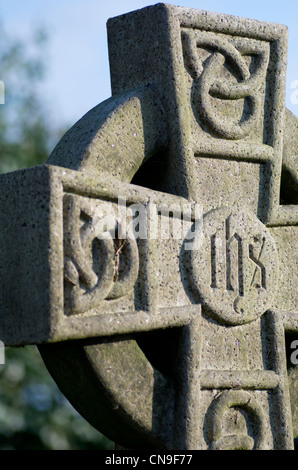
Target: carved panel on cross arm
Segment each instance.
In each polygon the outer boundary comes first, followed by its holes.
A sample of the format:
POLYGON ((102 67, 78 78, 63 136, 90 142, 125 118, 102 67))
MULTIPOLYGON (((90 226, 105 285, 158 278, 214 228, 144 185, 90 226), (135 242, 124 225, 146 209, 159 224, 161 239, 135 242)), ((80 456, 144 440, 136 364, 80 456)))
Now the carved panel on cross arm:
POLYGON ((127 295, 134 287, 139 271, 139 257, 136 239, 131 232, 123 228, 121 222, 115 216, 112 203, 99 201, 93 199, 69 194, 64 197, 64 213, 65 279, 65 289, 66 307, 70 314, 82 313, 97 307, 105 300, 116 299, 127 295))
POLYGON ((204 128, 206 126, 212 135, 231 140, 242 139, 251 135, 261 123, 262 107, 264 99, 266 76, 269 60, 269 43, 252 39, 236 37, 211 32, 191 30, 182 30, 182 38, 186 63, 193 81, 193 99, 195 110, 204 128))

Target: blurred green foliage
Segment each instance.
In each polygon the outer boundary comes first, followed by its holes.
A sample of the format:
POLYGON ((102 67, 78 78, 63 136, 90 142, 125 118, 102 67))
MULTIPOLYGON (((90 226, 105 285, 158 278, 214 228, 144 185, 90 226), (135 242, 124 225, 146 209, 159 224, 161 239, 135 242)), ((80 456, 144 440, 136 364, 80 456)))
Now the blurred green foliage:
MULTIPOLYGON (((84 420, 73 408, 61 393, 48 372, 35 345, 22 348, 5 348, 5 364, 0 364, 0 450, 8 449, 21 450, 38 450, 113 449, 113 444, 84 420)), ((8 36, 0 21, 0 79, 5 83, 5 104, 0 105, 0 173, 33 166, 45 162, 51 150, 68 127, 62 124, 60 129, 51 122, 50 116, 53 110, 48 108, 42 92, 42 82, 46 73, 45 64, 47 37, 43 30, 32 33, 32 38, 25 43, 8 36)))
POLYGON ((59 139, 63 130, 55 128, 48 118, 52 110, 47 108, 42 93, 42 81, 45 76, 46 34, 41 32, 35 32, 29 44, 8 37, 0 21, 0 38, 1 42, 0 57, 0 78, 5 84, 5 104, 0 106, 0 172, 6 172, 35 165, 45 162, 52 147, 55 139, 59 139))
POLYGON ((6 348, 5 355, 5 364, 0 366, 0 450, 8 449, 15 450, 108 450, 113 449, 113 443, 96 430, 79 415, 61 393, 48 372, 35 345, 22 348, 6 348))

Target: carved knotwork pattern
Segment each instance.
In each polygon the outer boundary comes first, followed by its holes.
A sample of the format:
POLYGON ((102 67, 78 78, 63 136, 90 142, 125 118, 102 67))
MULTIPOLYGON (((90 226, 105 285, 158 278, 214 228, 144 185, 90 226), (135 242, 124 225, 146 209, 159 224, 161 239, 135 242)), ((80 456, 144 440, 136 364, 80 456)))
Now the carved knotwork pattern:
POLYGON ((139 267, 139 257, 136 239, 130 231, 122 227, 121 221, 117 220, 113 212, 113 206, 108 203, 95 204, 91 199, 72 195, 66 195, 64 204, 65 220, 65 290, 68 310, 73 314, 85 312, 100 305, 104 299, 116 299, 126 295, 132 290, 137 279, 139 267))
POLYGON ((262 109, 262 98, 269 59, 269 48, 265 42, 249 39, 235 37, 231 40, 221 35, 205 31, 186 30, 182 31, 185 60, 194 82, 194 104, 202 122, 206 125, 212 133, 225 139, 242 139, 251 134, 256 127, 260 118, 262 109), (233 119, 233 115, 225 116, 218 111, 214 98, 221 101, 243 101, 243 113, 239 120, 233 119), (202 58, 199 54, 199 49, 204 50, 206 55, 202 58))
MULTIPOLYGON (((228 390, 218 395, 212 402, 207 414, 207 431, 210 442, 210 449, 219 450, 242 450, 263 449, 266 435, 265 417, 263 407, 255 397, 247 391, 241 390, 228 390), (256 429, 256 436, 252 437, 245 432, 239 433, 239 431, 232 433, 223 434, 223 426, 224 416, 232 408, 235 412, 242 410, 246 412, 256 429)), ((231 424, 237 430, 237 418, 238 414, 231 424)))

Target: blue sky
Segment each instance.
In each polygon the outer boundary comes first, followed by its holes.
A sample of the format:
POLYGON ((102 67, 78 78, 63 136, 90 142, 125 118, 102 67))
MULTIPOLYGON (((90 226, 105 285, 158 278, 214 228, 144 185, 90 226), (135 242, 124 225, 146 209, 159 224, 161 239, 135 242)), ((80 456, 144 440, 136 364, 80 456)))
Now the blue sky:
MULTIPOLYGON (((106 21, 111 17, 156 3, 149 0, 37 0, 0 0, 0 16, 5 28, 11 35, 26 39, 34 28, 43 25, 49 33, 49 43, 47 49, 47 80, 44 87, 44 92, 54 111, 55 119, 61 122, 74 123, 91 108, 111 96, 106 33, 106 21)), ((173 1, 169 0, 165 3, 235 15, 265 21, 286 24, 289 30, 288 70, 287 81, 287 107, 298 116, 298 103, 293 103, 293 86, 298 77, 298 3, 291 0, 276 1, 260 0, 241 1, 237 0, 185 0, 173 1)), ((0 77, 5 83, 5 77, 0 77)))

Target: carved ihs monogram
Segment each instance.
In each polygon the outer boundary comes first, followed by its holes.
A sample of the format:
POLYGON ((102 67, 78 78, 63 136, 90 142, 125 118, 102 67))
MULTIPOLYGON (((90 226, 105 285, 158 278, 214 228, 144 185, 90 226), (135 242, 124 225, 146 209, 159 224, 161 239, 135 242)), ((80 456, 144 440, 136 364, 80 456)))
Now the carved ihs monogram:
POLYGON ((228 208, 220 208, 205 214, 203 224, 203 244, 201 249, 191 254, 191 285, 196 289, 199 299, 204 307, 218 319, 231 324, 242 324, 253 320, 263 314, 271 303, 275 291, 278 278, 278 253, 273 239, 269 230, 260 221, 257 217, 246 211, 235 212, 228 208))
POLYGON ((241 236, 235 231, 231 230, 230 216, 224 222, 222 231, 218 231, 210 237, 211 265, 211 281, 210 286, 215 289, 224 289, 235 293, 234 305, 234 309, 237 313, 239 307, 240 299, 250 292, 253 289, 266 289, 266 267, 262 260, 262 256, 266 242, 266 236, 254 236, 251 242, 241 236))

